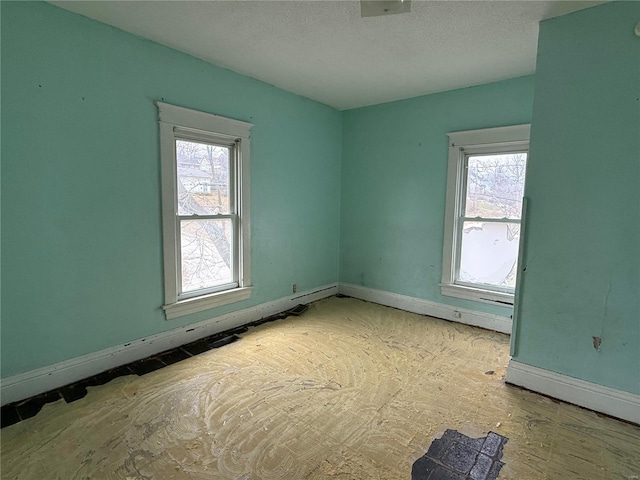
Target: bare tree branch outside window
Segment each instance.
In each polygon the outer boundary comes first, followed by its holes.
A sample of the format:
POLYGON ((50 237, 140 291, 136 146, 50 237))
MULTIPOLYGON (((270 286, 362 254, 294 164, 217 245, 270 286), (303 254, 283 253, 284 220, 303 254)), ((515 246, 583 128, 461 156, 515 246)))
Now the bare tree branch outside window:
POLYGON ((178 208, 178 215, 193 216, 192 220, 182 220, 180 230, 181 235, 182 291, 190 291, 233 282, 231 250, 233 230, 232 222, 228 218, 214 219, 198 219, 196 215, 214 215, 231 213, 230 209, 229 174, 230 149, 226 147, 183 140, 176 140, 176 147, 178 208))

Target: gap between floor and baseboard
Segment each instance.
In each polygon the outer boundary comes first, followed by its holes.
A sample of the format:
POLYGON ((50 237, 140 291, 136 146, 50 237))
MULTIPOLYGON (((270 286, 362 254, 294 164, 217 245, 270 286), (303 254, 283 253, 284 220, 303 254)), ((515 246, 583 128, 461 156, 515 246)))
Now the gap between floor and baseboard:
MULTIPOLYGON (((459 308, 448 305, 361 286, 341 283, 329 285, 237 311, 161 333, 14 376, 2 381, 0 397, 3 405, 25 399, 95 375, 112 368, 127 364, 206 337, 251 323, 286 311, 299 303, 308 303, 339 294, 411 312, 489 329, 509 334, 511 330, 511 318, 459 308)), ((511 360, 507 370, 506 382, 552 397, 640 425, 640 396, 587 382, 511 360)))
POLYGON ((187 325, 109 348, 16 375, 2 380, 0 391, 1 404, 5 405, 65 386, 119 366, 124 365, 221 332, 239 327, 284 312, 301 303, 309 303, 338 294, 338 284, 331 284, 308 291, 299 293, 272 301, 225 314, 196 323, 187 325))
POLYGON ((416 298, 349 284, 330 284, 319 288, 285 297, 269 302, 226 314, 210 319, 163 332, 106 349, 13 376, 2 381, 0 396, 2 405, 14 402, 76 382, 113 368, 133 362, 223 331, 229 330, 285 311, 299 303, 308 303, 340 293, 345 295, 383 305, 398 308, 406 311, 481 327, 509 334, 512 326, 510 318, 464 309, 416 298))
POLYGON ((506 382, 521 387, 576 405, 640 425, 640 395, 630 393, 596 384, 547 370, 521 363, 512 359, 509 363, 506 376, 506 382))
POLYGON ((421 299, 349 284, 332 284, 226 314, 207 320, 160 333, 85 355, 10 377, 2 381, 0 395, 3 405, 15 402, 91 377, 107 370, 139 360, 214 334, 242 326, 247 324, 285 311, 299 303, 310 303, 339 293, 352 297, 416 313, 481 327, 505 333, 511 332, 511 319, 489 314, 465 309, 421 299))

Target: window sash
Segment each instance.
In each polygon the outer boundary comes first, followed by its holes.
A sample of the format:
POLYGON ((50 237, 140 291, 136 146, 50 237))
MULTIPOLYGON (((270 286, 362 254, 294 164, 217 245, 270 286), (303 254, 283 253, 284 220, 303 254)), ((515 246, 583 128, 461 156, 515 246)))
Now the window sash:
POLYGON ((237 213, 239 209, 237 191, 239 190, 237 182, 239 165, 238 147, 239 139, 230 140, 230 136, 226 141, 224 136, 184 128, 174 127, 174 138, 173 142, 174 148, 174 168, 176 172, 178 167, 177 142, 181 140, 229 149, 229 176, 228 180, 229 214, 219 214, 203 215, 199 214, 183 215, 178 214, 178 177, 176 173, 174 190, 176 229, 176 247, 177 301, 231 289, 239 287, 239 241, 240 237, 238 229, 239 217, 237 213), (231 241, 231 266, 232 282, 196 290, 184 291, 184 284, 182 264, 182 222, 186 220, 221 220, 230 219, 232 224, 231 241))
POLYGON ((521 218, 512 218, 516 215, 512 212, 509 217, 501 218, 473 217, 465 215, 466 209, 468 172, 467 168, 468 158, 474 156, 526 153, 529 161, 529 139, 530 125, 514 125, 516 126, 501 127, 478 130, 455 132, 449 134, 448 176, 445 217, 445 229, 443 239, 443 260, 441 290, 443 295, 496 304, 512 304, 514 292, 491 285, 461 281, 459 273, 462 250, 462 238, 464 222, 507 223, 520 224, 522 231, 521 218))
POLYGON ((472 217, 465 216, 468 193, 468 168, 469 158, 473 156, 488 155, 526 154, 528 159, 528 149, 518 143, 517 148, 513 145, 487 146, 475 148, 460 148, 460 167, 457 180, 459 196, 456 203, 455 224, 455 239, 453 247, 454 256, 452 284, 509 294, 513 294, 516 289, 509 287, 502 287, 495 285, 483 283, 466 282, 460 279, 462 248, 462 240, 465 221, 488 223, 511 223, 520 225, 521 218, 505 217, 484 217, 480 216, 472 217))
POLYGON ((239 234, 239 216, 232 214, 220 214, 216 215, 203 215, 177 216, 176 260, 178 281, 177 285, 178 289, 177 296, 178 300, 186 299, 239 287, 239 234), (232 282, 201 289, 195 290, 184 291, 184 287, 182 263, 182 221, 201 220, 222 220, 227 219, 231 220, 231 259, 230 257, 231 266, 232 282))
MULTIPOLYGON (((176 133, 177 128, 174 128, 173 145, 173 167, 176 174, 174 180, 174 210, 176 217, 180 217, 177 212, 179 211, 178 204, 178 194, 177 155, 177 142, 181 140, 219 147, 229 148, 229 183, 228 187, 229 195, 229 213, 233 214, 237 214, 239 210, 239 198, 238 194, 239 188, 239 176, 237 173, 239 169, 239 148, 240 140, 236 139, 231 143, 224 143, 217 140, 218 136, 210 134, 211 135, 200 134, 197 139, 182 133, 178 136, 176 133)), ((199 218, 204 218, 208 216, 193 214, 199 218)))
POLYGON ((456 233, 456 245, 459 247, 455 250, 454 273, 453 284, 473 288, 504 293, 513 294, 516 288, 506 286, 502 287, 497 285, 478 282, 470 282, 461 280, 460 275, 462 251, 462 239, 465 221, 492 223, 505 223, 521 225, 520 220, 494 219, 488 219, 477 217, 472 218, 460 217, 456 233))
POLYGON ((230 148, 234 148, 239 140, 235 136, 213 133, 190 128, 178 127, 173 127, 174 137, 175 140, 182 140, 230 148))
POLYGON ((162 198, 164 285, 165 299, 163 307, 167 320, 247 299, 251 296, 249 179, 250 173, 250 132, 252 124, 238 120, 155 101, 158 108, 162 173, 162 198), (221 214, 204 215, 200 214, 188 215, 178 215, 178 178, 176 147, 177 140, 213 145, 229 149, 229 210, 221 214), (228 265, 233 265, 232 282, 204 289, 182 292, 181 265, 182 254, 180 221, 195 220, 228 220, 231 224, 225 234, 232 243, 229 250, 232 256, 228 265))
POLYGON ((458 208, 456 212, 458 219, 468 220, 474 218, 483 219, 483 221, 502 221, 513 221, 520 220, 520 216, 516 218, 512 217, 465 217, 468 196, 469 160, 470 157, 499 155, 507 155, 526 154, 528 162, 528 149, 520 148, 514 149, 513 146, 503 146, 500 148, 495 146, 493 150, 489 150, 485 147, 481 149, 482 153, 477 152, 480 149, 468 149, 461 151, 462 161, 462 168, 459 180, 461 184, 459 189, 460 195, 460 199, 457 204, 458 208))

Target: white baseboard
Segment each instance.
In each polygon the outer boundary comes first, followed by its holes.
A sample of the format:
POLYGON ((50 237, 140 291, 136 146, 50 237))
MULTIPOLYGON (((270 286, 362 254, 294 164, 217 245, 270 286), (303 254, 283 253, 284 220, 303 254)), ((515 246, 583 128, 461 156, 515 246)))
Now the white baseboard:
POLYGON ((301 303, 305 304, 334 295, 339 291, 336 283, 325 286, 226 314, 203 321, 163 332, 127 343, 30 371, 1 380, 0 395, 2 405, 18 401, 87 378, 105 371, 197 340, 217 333, 244 325, 285 311, 301 303))
POLYGON ((511 334, 512 318, 486 313, 460 308, 449 305, 407 296, 350 284, 339 283, 338 293, 379 304, 388 306, 411 312, 480 327, 504 333, 511 334))
POLYGON ((640 396, 578 379, 518 362, 512 359, 507 367, 506 382, 577 405, 618 418, 635 423, 640 425, 640 396))

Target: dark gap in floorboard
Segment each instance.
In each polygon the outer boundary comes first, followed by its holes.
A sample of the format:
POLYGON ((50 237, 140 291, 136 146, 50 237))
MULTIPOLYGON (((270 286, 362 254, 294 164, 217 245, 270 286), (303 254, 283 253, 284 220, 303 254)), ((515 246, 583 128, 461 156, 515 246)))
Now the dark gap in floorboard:
POLYGON ((117 367, 98 374, 78 382, 86 386, 96 386, 103 385, 118 377, 129 375, 133 373, 127 364, 123 366, 117 367))
POLYGON ((40 411, 45 404, 59 400, 61 397, 60 391, 54 390, 30 398, 16 404, 16 408, 21 420, 33 417, 40 411))
POLYGON ((294 307, 290 309, 286 312, 290 315, 297 316, 301 315, 308 309, 308 305, 303 304, 299 304, 294 307))
POLYGON ((176 363, 192 356, 192 355, 178 347, 172 350, 167 351, 157 355, 156 358, 160 359, 165 365, 170 365, 176 363))
POLYGON ((509 439, 493 432, 489 432, 486 437, 476 438, 471 438, 454 430, 447 429, 441 438, 433 441, 426 454, 414 463, 412 469, 412 480, 496 480, 503 465, 501 461, 504 446, 509 439))
POLYGON ((60 392, 66 403, 71 403, 75 401, 85 397, 87 394, 87 385, 80 381, 66 386, 59 389, 60 392))
POLYGON ((247 332, 250 328, 285 318, 296 314, 291 311, 296 310, 298 316, 307 308, 301 309, 299 305, 292 309, 251 322, 245 325, 214 334, 183 345, 122 366, 116 367, 79 381, 23 400, 2 406, 0 424, 0 429, 36 415, 41 409, 44 404, 63 398, 67 404, 85 397, 87 393, 87 387, 103 385, 118 377, 135 374, 141 376, 191 357, 236 341, 240 339, 237 335, 247 332))
POLYGON ((180 347, 185 351, 189 353, 190 355, 195 356, 210 350, 209 346, 207 342, 202 340, 200 340, 180 347))
POLYGON ((214 349, 217 348, 227 345, 236 341, 240 339, 241 338, 236 335, 231 335, 219 339, 215 341, 210 344, 210 348, 214 349))
POLYGON ((116 367, 79 381, 69 384, 58 389, 59 392, 64 399, 66 403, 71 403, 85 397, 87 394, 87 387, 103 385, 119 377, 133 374, 132 370, 126 365, 122 366, 116 367))
POLYGON ((133 363, 129 364, 129 368, 136 374, 139 376, 143 376, 144 375, 160 369, 166 366, 161 360, 156 357, 150 357, 145 359, 137 361, 133 363))
POLYGON ((243 326, 229 331, 224 335, 222 336, 227 336, 230 334, 232 335, 245 333, 248 332, 250 326, 248 324, 247 326, 243 326))
POLYGON ((7 426, 12 425, 19 422, 20 418, 18 414, 17 409, 15 405, 6 405, 1 407, 0 414, 0 428, 3 428, 7 426))

